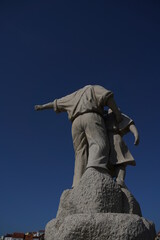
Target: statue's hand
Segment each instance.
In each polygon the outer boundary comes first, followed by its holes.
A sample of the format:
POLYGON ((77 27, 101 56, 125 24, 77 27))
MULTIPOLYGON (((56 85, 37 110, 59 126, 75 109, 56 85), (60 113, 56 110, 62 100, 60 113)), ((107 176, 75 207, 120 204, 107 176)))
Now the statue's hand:
POLYGON ((135 144, 137 146, 138 145, 140 140, 139 139, 139 135, 135 136, 134 146, 135 144))
POLYGON ((35 105, 34 109, 37 111, 42 110, 42 105, 35 105))

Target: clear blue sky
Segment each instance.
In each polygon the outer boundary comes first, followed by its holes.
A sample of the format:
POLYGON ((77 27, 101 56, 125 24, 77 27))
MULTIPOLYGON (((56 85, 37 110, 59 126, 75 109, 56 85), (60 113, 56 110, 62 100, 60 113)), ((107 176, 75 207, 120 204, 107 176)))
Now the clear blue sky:
POLYGON ((129 147, 137 162, 137 167, 128 167, 126 182, 128 187, 140 203, 144 217, 155 222, 157 231, 160 229, 160 195, 159 186, 160 169, 159 144, 160 128, 159 124, 160 114, 159 108, 160 98, 160 0, 140 1, 121 1, 117 0, 109 1, 98 1, 32 0, 24 1, 0 0, 0 109, 1 113, 0 122, 0 163, 1 168, 0 181, 0 235, 17 231, 25 232, 43 229, 48 221, 56 216, 60 196, 64 190, 71 187, 74 167, 74 154, 71 135, 71 125, 65 113, 58 115, 52 111, 34 112, 34 105, 48 102, 72 92, 88 84, 98 84, 113 91, 117 102, 121 110, 133 118, 140 133, 140 144, 138 148, 133 145, 133 136, 129 135, 126 139, 129 147))

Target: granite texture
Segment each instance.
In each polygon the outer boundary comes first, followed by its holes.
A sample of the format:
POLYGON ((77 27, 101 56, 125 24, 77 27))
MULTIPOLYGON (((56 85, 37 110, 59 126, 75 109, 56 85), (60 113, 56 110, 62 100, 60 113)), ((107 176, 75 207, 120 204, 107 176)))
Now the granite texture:
POLYGON ((135 198, 128 189, 122 188, 121 189, 123 196, 123 202, 122 213, 123 213, 138 214, 136 215, 142 216, 142 214, 141 209, 139 204, 135 198))
POLYGON ((149 222, 143 218, 133 214, 99 213, 93 214, 77 214, 71 215, 65 218, 63 223, 58 230, 57 225, 57 220, 53 220, 48 223, 46 227, 46 234, 45 238, 48 240, 118 240, 154 240, 155 236, 154 224, 149 222))
POLYGON ((63 217, 71 214, 80 213, 90 213, 109 212, 113 212, 118 213, 122 212, 122 206, 123 194, 120 188, 113 180, 111 176, 102 170, 97 171, 95 168, 88 168, 81 179, 79 185, 71 190, 64 191, 61 197, 59 208, 57 215, 57 217, 63 217))
POLYGON ((154 224, 141 217, 142 216, 140 207, 134 196, 130 193, 128 189, 120 188, 107 172, 102 170, 98 170, 94 168, 88 168, 81 179, 78 186, 72 189, 63 191, 61 198, 56 218, 52 220, 47 224, 45 232, 45 240, 106 240, 115 240, 119 239, 128 240, 152 240, 155 236, 155 231, 154 224))

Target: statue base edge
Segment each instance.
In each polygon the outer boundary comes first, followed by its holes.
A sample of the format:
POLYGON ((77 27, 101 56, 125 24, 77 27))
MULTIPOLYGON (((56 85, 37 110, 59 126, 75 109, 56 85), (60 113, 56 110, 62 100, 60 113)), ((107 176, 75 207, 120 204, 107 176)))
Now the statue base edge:
POLYGON ((63 222, 57 218, 52 220, 46 225, 45 234, 45 240, 84 240, 94 240, 92 239, 101 240, 129 240, 127 239, 134 240, 154 240, 156 235, 155 227, 153 223, 147 220, 146 219, 135 214, 111 213, 92 213, 90 214, 76 214, 70 215, 63 219, 63 222))

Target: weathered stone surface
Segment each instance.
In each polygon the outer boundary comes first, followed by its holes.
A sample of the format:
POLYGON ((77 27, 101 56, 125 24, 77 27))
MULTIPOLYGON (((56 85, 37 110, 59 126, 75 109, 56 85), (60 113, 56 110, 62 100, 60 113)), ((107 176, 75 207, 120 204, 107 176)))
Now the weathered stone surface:
POLYGON ((118 213, 122 212, 122 192, 120 188, 113 180, 110 175, 103 171, 98 171, 93 168, 88 168, 82 177, 78 186, 71 190, 64 191, 61 197, 59 208, 57 215, 57 217, 64 217, 71 214, 80 213, 92 213, 109 212, 113 212, 118 213))
POLYGON ((61 197, 60 203, 56 219, 54 219, 47 224, 45 232, 45 240, 114 240, 120 239, 127 240, 150 240, 154 239, 155 233, 154 225, 143 218, 141 218, 141 212, 139 204, 131 193, 126 189, 120 188, 110 176, 110 175, 103 171, 99 171, 93 168, 88 168, 82 177, 78 186, 70 190, 64 191, 61 197))
POLYGON ((63 223, 60 227, 58 232, 57 229, 57 220, 53 220, 48 223, 46 227, 46 232, 45 238, 48 240, 118 240, 154 240, 155 236, 155 231, 154 224, 149 222, 143 218, 133 214, 99 213, 93 214, 77 214, 71 215, 65 218, 63 223))
POLYGON ((140 207, 138 203, 134 197, 127 189, 123 189, 119 187, 116 183, 111 177, 110 175, 103 171, 99 171, 93 168, 88 168, 82 177, 78 186, 73 189, 64 191, 61 197, 60 203, 57 215, 58 218, 63 218, 69 215, 79 213, 98 213, 102 212, 123 213, 132 213, 137 215, 142 216, 140 207))
POLYGON ((122 188, 121 188, 123 195, 123 202, 122 213, 125 213, 136 214, 140 216, 142 216, 142 215, 139 203, 137 201, 134 196, 130 193, 128 189, 122 188))

